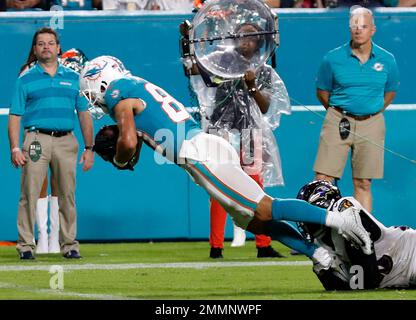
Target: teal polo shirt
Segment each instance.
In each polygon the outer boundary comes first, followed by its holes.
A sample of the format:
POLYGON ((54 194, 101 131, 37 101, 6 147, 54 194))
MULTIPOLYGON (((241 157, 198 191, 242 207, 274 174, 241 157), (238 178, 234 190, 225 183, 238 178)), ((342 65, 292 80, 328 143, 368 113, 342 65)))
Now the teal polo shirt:
POLYGON ((25 128, 34 128, 48 130, 70 131, 74 129, 75 123, 75 114, 74 110, 81 111, 87 111, 88 107, 88 102, 86 98, 80 95, 79 88, 79 74, 70 69, 59 64, 57 71, 54 77, 50 76, 38 63, 18 78, 9 114, 13 115, 22 116, 22 126, 25 128))
POLYGON ((384 92, 397 92, 399 85, 399 74, 396 62, 394 56, 387 51, 373 43, 370 57, 366 63, 362 64, 358 58, 353 53, 349 42, 344 45, 328 52, 324 58, 317 75, 316 84, 317 88, 326 91, 330 92, 329 104, 332 106, 337 106, 350 113, 357 115, 367 115, 376 113, 384 108, 384 92))

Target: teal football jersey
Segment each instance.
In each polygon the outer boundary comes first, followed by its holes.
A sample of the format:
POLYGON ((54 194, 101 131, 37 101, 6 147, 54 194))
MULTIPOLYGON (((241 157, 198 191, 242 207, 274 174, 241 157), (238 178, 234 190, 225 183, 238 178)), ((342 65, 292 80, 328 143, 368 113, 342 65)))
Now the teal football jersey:
POLYGON ((114 112, 115 106, 122 100, 132 98, 141 100, 146 108, 140 114, 136 115, 134 119, 137 129, 143 136, 144 141, 155 150, 159 152, 171 161, 177 162, 177 156, 184 140, 192 138, 196 134, 201 132, 197 123, 187 111, 184 106, 170 95, 163 89, 141 78, 131 76, 115 80, 110 84, 104 98, 108 107, 110 115, 115 121, 114 112))

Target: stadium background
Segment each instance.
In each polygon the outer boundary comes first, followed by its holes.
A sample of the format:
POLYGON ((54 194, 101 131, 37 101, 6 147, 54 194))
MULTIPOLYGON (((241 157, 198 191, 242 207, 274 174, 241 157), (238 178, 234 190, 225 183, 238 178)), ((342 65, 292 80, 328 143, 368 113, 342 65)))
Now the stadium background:
MULTIPOLYGON (((78 240, 185 239, 206 239, 209 231, 208 197, 202 189, 194 185, 183 171, 173 165, 156 165, 152 151, 145 147, 135 173, 117 171, 97 157, 94 169, 86 174, 78 167, 76 199, 78 214, 78 240)), ((294 108, 292 115, 283 117, 281 126, 276 133, 281 153, 286 186, 266 190, 276 197, 294 197, 301 186, 313 178, 312 168, 324 111, 312 112, 319 103, 315 97, 314 78, 321 59, 326 52, 348 40, 348 10, 279 10, 281 44, 277 51, 277 70, 287 86, 294 108)), ((65 12, 63 29, 57 30, 61 36, 63 51, 72 47, 81 48, 90 59, 105 54, 118 56, 133 73, 157 84, 188 106, 193 104, 179 58, 178 25, 191 15, 134 12, 128 14, 120 12, 65 12)), ((39 27, 49 25, 52 14, 47 12, 20 13, 0 13, 0 57, 2 72, 0 79, 0 160, 0 192, 1 206, 0 240, 16 240, 16 225, 17 204, 20 190, 20 172, 10 166, 7 133, 7 110, 19 68, 27 56, 34 31, 39 27)), ((416 97, 414 80, 416 44, 414 40, 416 32, 416 10, 386 9, 375 9, 377 32, 373 41, 395 54, 401 74, 401 86, 393 106, 385 113, 387 126, 386 147, 412 159, 416 159, 414 132, 416 97)), ((416 178, 416 163, 386 152, 385 163, 385 179, 373 182, 374 214, 387 225, 406 224, 416 228, 415 182, 416 178)), ((346 196, 352 194, 351 173, 348 163, 339 187, 346 196)), ((105 119, 95 122, 95 130, 112 121, 105 119)), ((228 224, 227 237, 231 236, 231 228, 228 224)), ((76 134, 81 135, 77 127, 76 134)))

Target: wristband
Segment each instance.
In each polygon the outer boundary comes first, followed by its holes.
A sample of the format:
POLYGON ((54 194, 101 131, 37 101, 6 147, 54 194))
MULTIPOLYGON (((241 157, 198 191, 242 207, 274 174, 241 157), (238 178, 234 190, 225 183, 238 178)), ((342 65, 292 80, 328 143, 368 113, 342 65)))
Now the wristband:
POLYGON ((22 150, 18 147, 16 147, 12 149, 11 152, 12 153, 19 152, 22 150))
POLYGON ((123 168, 126 166, 127 166, 128 162, 128 161, 124 163, 120 163, 116 160, 116 156, 114 156, 113 159, 114 165, 115 163, 118 167, 123 168))
POLYGON ((85 145, 84 150, 89 150, 93 151, 93 146, 86 146, 85 145))

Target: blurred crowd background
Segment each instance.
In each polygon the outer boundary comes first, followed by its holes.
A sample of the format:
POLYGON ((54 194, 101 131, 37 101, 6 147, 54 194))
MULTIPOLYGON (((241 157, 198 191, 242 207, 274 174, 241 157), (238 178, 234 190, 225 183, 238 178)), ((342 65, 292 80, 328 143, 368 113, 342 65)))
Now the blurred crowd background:
MULTIPOLYGON (((20 11, 49 10, 54 6, 60 6, 65 10, 122 10, 135 11, 139 10, 164 11, 179 11, 185 13, 190 12, 194 12, 203 6, 206 1, 202 0, 0 0, 0 11, 20 11)), ((350 7, 354 5, 360 5, 366 7, 412 7, 416 6, 416 0, 364 0, 360 1, 348 0, 263 0, 272 8, 327 8, 350 7)))

